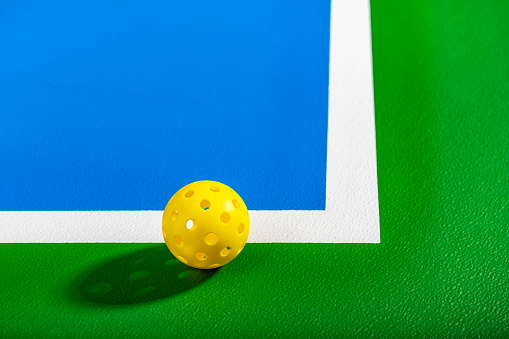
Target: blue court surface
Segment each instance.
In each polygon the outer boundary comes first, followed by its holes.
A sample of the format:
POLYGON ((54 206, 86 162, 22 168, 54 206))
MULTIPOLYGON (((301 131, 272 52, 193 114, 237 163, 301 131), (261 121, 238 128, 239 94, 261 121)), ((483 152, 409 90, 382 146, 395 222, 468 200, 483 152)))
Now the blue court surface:
POLYGON ((186 184, 198 180, 216 180, 235 188, 251 210, 321 210, 325 208, 329 54, 330 5, 329 1, 200 1, 109 5, 101 1, 30 3, 24 8, 4 3, 0 5, 0 137, 0 211, 83 210, 162 210, 173 193, 186 184))

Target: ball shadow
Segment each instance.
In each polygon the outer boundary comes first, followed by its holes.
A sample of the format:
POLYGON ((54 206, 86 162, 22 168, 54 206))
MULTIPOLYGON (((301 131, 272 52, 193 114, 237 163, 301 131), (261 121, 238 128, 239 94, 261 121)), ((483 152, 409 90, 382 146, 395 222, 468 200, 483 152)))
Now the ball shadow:
POLYGON ((172 256, 164 244, 153 248, 143 250, 116 258, 97 268, 84 279, 79 281, 74 287, 78 289, 82 298, 95 303, 111 305, 123 305, 147 302, 169 297, 192 288, 206 281, 216 273, 219 269, 204 270, 196 269, 183 264, 172 256))

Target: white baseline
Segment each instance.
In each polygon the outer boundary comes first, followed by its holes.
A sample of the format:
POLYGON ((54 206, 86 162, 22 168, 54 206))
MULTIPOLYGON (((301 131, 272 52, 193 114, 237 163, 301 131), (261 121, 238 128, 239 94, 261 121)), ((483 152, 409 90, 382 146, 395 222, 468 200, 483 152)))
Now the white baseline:
MULTIPOLYGON (((249 242, 344 243, 380 243, 380 236, 376 160, 376 151, 369 0, 332 0, 331 25, 327 164, 326 211, 250 211, 251 223, 249 242)), ((29 243, 39 242, 48 243, 71 242, 163 242, 161 227, 162 211, 2 211, 0 215, 0 242, 29 243)))

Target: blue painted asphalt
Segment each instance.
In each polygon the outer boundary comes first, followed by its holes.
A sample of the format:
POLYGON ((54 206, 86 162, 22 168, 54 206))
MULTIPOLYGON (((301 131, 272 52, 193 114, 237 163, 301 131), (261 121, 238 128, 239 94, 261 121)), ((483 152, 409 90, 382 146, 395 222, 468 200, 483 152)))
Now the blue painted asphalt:
POLYGON ((220 181, 234 188, 244 199, 249 209, 268 210, 290 209, 317 210, 325 208, 326 141, 327 123, 330 1, 277 1, 173 1, 115 2, 105 5, 102 1, 18 3, 0 5, 0 119, 0 210, 162 210, 173 193, 188 182, 205 179, 220 181))

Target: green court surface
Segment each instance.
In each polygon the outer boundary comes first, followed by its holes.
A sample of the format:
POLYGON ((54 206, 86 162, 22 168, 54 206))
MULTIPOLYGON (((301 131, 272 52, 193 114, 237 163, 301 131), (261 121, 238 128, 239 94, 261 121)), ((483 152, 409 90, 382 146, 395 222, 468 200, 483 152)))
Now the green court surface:
POLYGON ((381 244, 248 244, 238 258, 223 268, 211 271, 197 271, 175 262, 163 244, 0 244, 0 338, 105 337, 111 338, 142 337, 274 337, 370 336, 403 337, 414 336, 509 337, 509 118, 509 1, 389 1, 373 0, 371 4, 381 239, 381 244))

